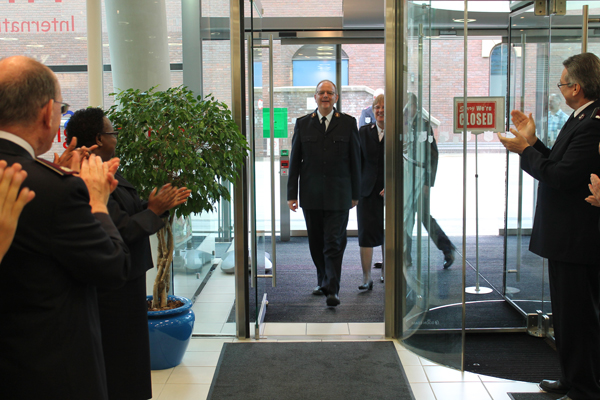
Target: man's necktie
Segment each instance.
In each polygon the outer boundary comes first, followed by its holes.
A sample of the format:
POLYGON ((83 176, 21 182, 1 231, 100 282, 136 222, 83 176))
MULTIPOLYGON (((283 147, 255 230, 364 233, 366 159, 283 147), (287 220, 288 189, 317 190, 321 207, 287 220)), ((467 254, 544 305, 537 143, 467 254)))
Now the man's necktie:
POLYGON ((326 119, 327 121, 327 119, 324 115, 321 119, 321 123, 322 123, 324 127, 324 131, 328 130, 327 129, 326 119))
POLYGON ((384 130, 382 130, 379 134, 379 141, 381 142, 384 136, 384 130))

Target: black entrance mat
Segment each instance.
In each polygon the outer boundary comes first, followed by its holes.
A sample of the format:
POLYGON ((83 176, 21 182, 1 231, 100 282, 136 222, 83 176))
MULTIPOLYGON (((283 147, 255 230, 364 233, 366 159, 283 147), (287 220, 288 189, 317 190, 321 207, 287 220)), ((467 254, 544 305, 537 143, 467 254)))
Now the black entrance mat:
POLYGON ((558 394, 543 393, 507 393, 513 400, 556 400, 565 395, 558 394))
POLYGON ((369 342, 237 343, 228 343, 224 344, 208 396, 208 400, 233 399, 257 400, 270 399, 302 400, 309 399, 348 400, 346 399, 415 400, 393 343, 388 341, 369 342))
POLYGON ((534 337, 524 332, 520 333, 467 334, 465 344, 465 370, 480 374, 513 380, 538 383, 545 379, 558 379, 561 375, 557 355, 546 339, 534 337))

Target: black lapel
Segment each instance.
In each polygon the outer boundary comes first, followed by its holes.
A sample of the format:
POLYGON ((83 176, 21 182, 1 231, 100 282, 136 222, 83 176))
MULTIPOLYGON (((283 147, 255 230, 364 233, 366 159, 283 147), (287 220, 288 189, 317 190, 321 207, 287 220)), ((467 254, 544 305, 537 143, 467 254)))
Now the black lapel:
POLYGON ((597 101, 586 107, 576 118, 573 112, 559 133, 556 141, 553 148, 561 141, 566 137, 585 119, 591 117, 592 110, 598 107, 597 101))

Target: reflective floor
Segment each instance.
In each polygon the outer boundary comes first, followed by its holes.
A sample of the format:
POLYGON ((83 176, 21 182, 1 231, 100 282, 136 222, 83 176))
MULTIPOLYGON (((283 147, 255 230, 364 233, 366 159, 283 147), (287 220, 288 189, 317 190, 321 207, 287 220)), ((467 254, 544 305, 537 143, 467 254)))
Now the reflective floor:
MULTIPOLYGON (((441 366, 418 356, 407 350, 395 340, 394 342, 416 400, 509 400, 508 392, 539 392, 537 384, 511 381, 469 373, 464 373, 441 366)), ((223 343, 239 341, 233 338, 193 338, 181 364, 175 368, 152 372, 154 400, 201 400, 207 397, 223 343)), ((269 336, 267 341, 304 341, 383 340, 383 324, 267 324, 265 333, 269 336)), ((252 343, 253 339, 241 342, 252 343)))
MULTIPOLYGON (((539 392, 538 384, 511 381, 469 373, 464 373, 438 365, 407 350, 397 342, 393 340, 410 383, 416 400, 509 400, 508 392, 539 392)), ((154 400, 201 400, 207 397, 223 343, 240 341, 230 336, 218 338, 210 337, 196 337, 192 339, 182 363, 175 368, 152 372, 154 400)), ((384 340, 384 323, 266 323, 263 341, 353 341, 384 340)), ((194 304, 196 316, 195 334, 214 335, 235 335, 235 324, 226 322, 234 300, 234 276, 222 272, 218 266, 194 304)), ((241 341, 251 343, 254 339, 241 341)))

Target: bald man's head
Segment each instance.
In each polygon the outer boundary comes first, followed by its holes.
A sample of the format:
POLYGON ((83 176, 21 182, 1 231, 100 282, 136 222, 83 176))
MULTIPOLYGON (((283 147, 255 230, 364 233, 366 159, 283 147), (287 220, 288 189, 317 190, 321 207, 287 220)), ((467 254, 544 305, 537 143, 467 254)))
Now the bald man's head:
POLYGON ((57 96, 59 90, 58 83, 54 74, 50 69, 32 58, 21 56, 13 56, 0 60, 0 127, 19 125, 28 125, 36 121, 42 107, 57 96))

